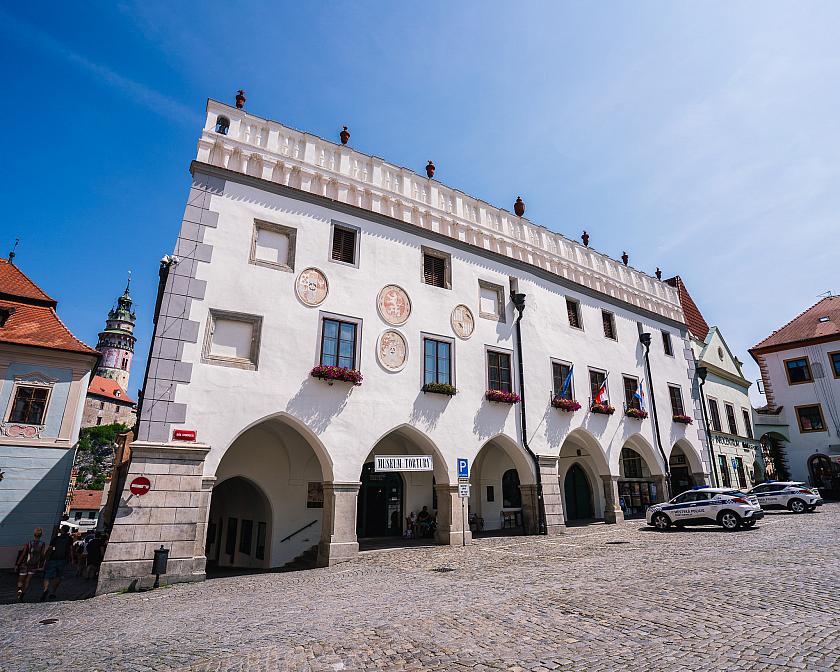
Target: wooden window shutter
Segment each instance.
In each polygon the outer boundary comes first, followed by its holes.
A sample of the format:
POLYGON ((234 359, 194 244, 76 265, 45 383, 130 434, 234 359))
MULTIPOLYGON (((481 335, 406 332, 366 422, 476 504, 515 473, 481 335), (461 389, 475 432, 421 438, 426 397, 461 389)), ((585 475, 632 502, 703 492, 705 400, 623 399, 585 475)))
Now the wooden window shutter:
POLYGON ((333 233, 332 254, 332 259, 351 264, 355 263, 355 238, 356 234, 354 231, 337 227, 334 227, 333 233))
POLYGON ((446 287, 446 262, 443 258, 428 254, 424 255, 424 279, 425 283, 439 287, 446 287))

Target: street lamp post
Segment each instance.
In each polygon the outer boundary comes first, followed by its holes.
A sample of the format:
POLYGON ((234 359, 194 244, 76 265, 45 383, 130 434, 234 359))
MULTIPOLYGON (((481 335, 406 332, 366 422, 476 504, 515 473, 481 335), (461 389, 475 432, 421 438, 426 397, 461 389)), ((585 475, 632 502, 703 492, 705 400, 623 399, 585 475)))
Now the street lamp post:
POLYGON ((706 409, 706 404, 704 392, 704 386, 708 372, 707 367, 701 366, 696 369, 699 382, 700 395, 702 416, 704 424, 707 440, 710 459, 712 466, 712 472, 715 486, 720 487, 720 479, 718 475, 717 468, 706 409))
POLYGON ((645 349, 644 352, 645 366, 648 385, 650 392, 651 406, 654 428, 654 435, 656 443, 663 461, 666 480, 667 495, 665 500, 668 501, 672 493, 670 469, 667 457, 664 452, 662 445, 659 427, 654 387, 651 372, 649 357, 649 350, 651 343, 651 334, 648 332, 643 332, 639 334, 639 339, 645 349))

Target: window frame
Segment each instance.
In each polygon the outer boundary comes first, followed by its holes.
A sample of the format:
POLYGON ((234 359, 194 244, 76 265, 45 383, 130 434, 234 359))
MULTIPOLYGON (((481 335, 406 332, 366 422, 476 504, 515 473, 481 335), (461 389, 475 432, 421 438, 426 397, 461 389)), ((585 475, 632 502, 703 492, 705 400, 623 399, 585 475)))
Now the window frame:
POLYGON ((807 354, 806 355, 790 358, 783 360, 783 366, 789 386, 793 386, 794 385, 809 384, 814 382, 813 372, 810 360, 807 354), (800 361, 798 360, 804 360, 806 364, 806 369, 808 373, 808 380, 800 381, 795 382, 791 380, 790 371, 788 364, 790 362, 800 361))
POLYGON ((707 397, 710 424, 712 425, 712 430, 717 432, 722 433, 722 425, 719 410, 718 400, 715 398, 707 397), (711 411, 714 407, 714 413, 711 411))
POLYGON ((602 324, 605 338, 618 342, 618 336, 616 324, 615 315, 613 312, 601 309, 602 317, 602 324), (613 335, 611 336, 607 334, 607 326, 608 322, 613 335))
POLYGON ((452 290, 451 267, 451 256, 449 253, 423 245, 421 248, 421 281, 424 285, 441 289, 452 290), (444 264, 444 284, 443 286, 430 283, 426 281, 425 268, 425 260, 426 256, 434 257, 443 260, 444 264))
POLYGON ((685 411, 685 407, 682 395, 682 389, 680 385, 669 383, 667 383, 673 416, 680 415, 686 415, 685 411), (678 412, 674 405, 674 396, 672 391, 677 391, 680 408, 678 412))
MULTIPOLYGON (((573 370, 573 364, 568 361, 552 358, 550 359, 552 379, 552 399, 561 395, 561 389, 556 388, 557 379, 555 375, 555 367, 570 367, 572 375, 570 382, 568 397, 562 397, 571 400, 575 400, 575 376, 573 370)), ((561 372, 560 386, 562 387, 562 382, 565 377, 561 372)))
MULTIPOLYGON (((351 369, 361 371, 361 356, 362 352, 361 345, 363 320, 359 318, 331 313, 321 312, 319 316, 319 324, 317 338, 316 365, 331 366, 323 363, 324 329, 325 321, 329 320, 339 323, 339 331, 341 323, 352 324, 355 326, 355 340, 353 350, 353 365, 351 369)), ((340 366, 338 362, 340 358, 337 350, 336 355, 336 363, 334 366, 340 366)))
POLYGON ((46 426, 46 422, 48 415, 55 381, 46 379, 41 376, 31 378, 27 377, 15 378, 12 388, 6 412, 4 416, 5 422, 11 424, 42 428, 46 426), (12 420, 11 417, 14 410, 16 398, 20 389, 25 388, 41 389, 46 391, 42 416, 39 423, 28 422, 12 420))
POLYGON ((576 299, 567 296, 565 297, 566 305, 567 323, 570 328, 579 330, 580 331, 585 331, 583 318, 580 301, 576 299), (576 318, 578 325, 573 325, 568 318, 570 303, 574 305, 576 318))
POLYGON ((735 408, 733 403, 724 401, 724 408, 727 421, 727 427, 731 436, 740 436, 738 433, 737 417, 735 413, 735 408))
POLYGON ((513 393, 515 389, 514 360, 512 351, 501 348, 489 346, 485 346, 485 390, 498 389, 509 393, 513 393), (510 387, 507 391, 500 387, 495 388, 491 386, 490 373, 490 354, 501 355, 508 356, 509 366, 510 387))
POLYGON ((663 351, 666 356, 674 358, 675 354, 673 346, 672 336, 670 332, 661 329, 662 340, 663 344, 663 351))
POLYGON ((336 220, 331 220, 330 237, 328 251, 328 261, 334 263, 349 267, 359 268, 361 228, 336 220), (353 262, 347 262, 333 257, 333 248, 336 228, 352 233, 354 237, 353 262))
MULTIPOLYGON (((592 380, 592 374, 594 373, 603 375, 605 380, 608 380, 608 371, 594 367, 588 367, 588 377, 590 397, 589 396, 590 403, 594 403, 595 396, 597 389, 593 387, 592 380)), ((608 381, 606 391, 608 401, 611 401, 611 394, 609 390, 608 381)))
POLYGON ((821 404, 819 403, 806 404, 794 406, 795 413, 799 430, 801 434, 808 433, 828 432, 824 417, 821 404), (802 425, 802 420, 800 414, 801 409, 817 407, 820 418, 821 428, 819 429, 804 429, 802 425))
POLYGON ((754 439, 754 431, 752 426, 751 413, 745 408, 741 407, 742 413, 742 419, 744 420, 746 437, 750 439, 754 439))
POLYGON ((727 455, 723 454, 718 454, 718 466, 720 470, 720 475, 723 482, 723 487, 732 488, 732 482, 730 464, 727 455))
POLYGON ((622 388, 626 409, 635 408, 633 409, 641 410, 641 404, 640 400, 632 395, 632 393, 628 399, 628 391, 626 381, 634 381, 636 386, 634 392, 638 392, 640 383, 640 379, 636 376, 626 374, 622 374, 622 388))
POLYGON ((620 471, 622 480, 627 479, 645 479, 643 465, 645 464, 644 459, 637 451, 625 445, 620 451, 619 460, 620 471), (627 464, 633 464, 633 474, 628 474, 627 464), (625 451, 633 452, 633 455, 625 454, 625 451))
POLYGON ((202 349, 201 361, 203 363, 255 371, 259 369, 259 358, 263 320, 262 316, 213 308, 209 308, 205 329, 205 336, 202 349), (212 354, 213 335, 216 327, 216 321, 220 319, 248 323, 252 324, 252 331, 250 355, 248 358, 228 357, 212 354))
POLYGON ((255 219, 253 229, 249 260, 251 264, 288 272, 294 272, 295 260, 297 229, 265 220, 255 219), (283 264, 267 261, 256 257, 257 244, 258 234, 260 229, 287 236, 288 240, 287 263, 283 264))
POLYGON ((504 288, 503 286, 478 278, 479 294, 478 299, 479 317, 502 323, 506 323, 506 308, 504 300, 504 288), (482 311, 481 292, 482 289, 495 291, 497 295, 498 314, 487 313, 482 311))
MULTIPOLYGON (((425 364, 426 352, 426 342, 431 341, 437 343, 444 343, 449 345, 449 370, 448 375, 449 379, 448 383, 456 388, 455 377, 455 368, 454 364, 455 352, 455 340, 451 338, 428 333, 421 333, 421 340, 422 364, 421 369, 422 385, 428 384, 426 380, 426 368, 425 364)), ((439 360, 436 347, 435 357, 436 369, 436 378, 438 373, 437 364, 439 360)))
POLYGON ((827 353, 830 368, 835 379, 840 379, 840 350, 836 351, 831 351, 827 353), (835 367, 834 359, 835 355, 838 359, 837 362, 839 363, 835 367))

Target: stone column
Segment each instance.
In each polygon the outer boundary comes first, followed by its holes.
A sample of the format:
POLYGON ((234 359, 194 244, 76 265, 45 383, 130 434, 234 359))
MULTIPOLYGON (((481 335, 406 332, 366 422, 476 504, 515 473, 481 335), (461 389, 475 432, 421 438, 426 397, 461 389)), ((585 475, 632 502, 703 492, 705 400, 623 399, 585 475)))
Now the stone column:
POLYGON ((131 444, 131 460, 97 584, 97 594, 150 584, 154 581, 151 571, 154 551, 162 546, 170 550, 167 571, 160 581, 166 584, 203 580, 205 576, 204 540, 212 479, 202 479, 204 460, 210 449, 208 445, 182 442, 162 443, 136 441, 131 444), (151 486, 145 494, 135 495, 130 492, 131 481, 142 476, 149 480, 151 486))
POLYGON ((555 456, 539 455, 540 474, 542 484, 546 523, 546 532, 548 536, 554 536, 565 532, 565 525, 562 498, 558 473, 558 464, 559 458, 555 456))
POLYGON ((319 543, 317 565, 324 567, 357 558, 359 548, 356 533, 357 502, 361 482, 325 482, 323 486, 324 492, 324 503, 321 538, 319 543))
POLYGON ((522 521, 524 534, 529 535, 535 535, 539 534, 539 514, 538 489, 535 484, 520 485, 522 501, 522 521))
POLYGON ((468 523, 468 500, 463 501, 463 512, 461 499, 458 495, 458 485, 435 485, 438 505, 437 514, 437 520, 436 541, 441 544, 448 545, 461 545, 465 542, 469 545, 473 539, 468 523))
POLYGON ((618 483, 619 477, 610 475, 602 475, 605 500, 604 519, 606 523, 619 523, 624 521, 624 514, 619 504, 620 500, 619 498, 618 483))

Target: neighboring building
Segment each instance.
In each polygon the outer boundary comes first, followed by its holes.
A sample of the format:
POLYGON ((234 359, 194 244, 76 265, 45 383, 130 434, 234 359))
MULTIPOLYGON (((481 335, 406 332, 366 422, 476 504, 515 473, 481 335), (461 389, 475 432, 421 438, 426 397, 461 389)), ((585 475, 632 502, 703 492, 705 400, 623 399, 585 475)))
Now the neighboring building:
POLYGON ((68 513, 68 521, 82 529, 95 529, 98 521, 99 515, 105 500, 105 492, 102 490, 82 490, 78 489, 73 491, 68 513))
POLYGON ((617 521, 666 496, 670 462, 683 455, 690 483, 706 483, 708 474, 693 358, 677 290, 649 275, 425 176, 211 100, 192 171, 193 183, 161 301, 138 431, 97 590, 120 589, 148 575, 154 548, 170 548, 167 582, 204 579, 206 565, 278 568, 317 547, 319 565, 354 558, 365 538, 403 535, 408 517, 425 506, 437 516, 437 542, 459 544, 470 536, 462 521, 482 519, 486 530, 515 526, 528 533, 562 531, 566 522, 617 521), (464 517, 458 486, 458 458, 469 459, 472 488, 464 517), (695 426, 671 422, 669 386, 676 390, 695 426), (640 382, 658 421, 625 416, 625 405, 637 412, 640 382), (336 373, 323 364, 363 373, 361 385, 315 378, 336 373), (527 404, 489 401, 487 389, 519 394, 523 383, 527 404), (593 413, 588 405, 604 387, 615 415, 593 413), (583 408, 570 413, 551 406, 557 396, 580 402, 583 408), (152 488, 144 494, 131 494, 132 480, 146 476, 152 488), (650 376, 647 372, 644 341, 649 345, 650 376))
POLYGON ((120 423, 130 427, 134 426, 136 419, 136 404, 119 385, 116 381, 95 374, 90 384, 86 398, 82 426, 85 427, 120 423))
POLYGON ((752 348, 750 352, 760 369, 767 405, 757 411, 756 433, 768 448, 768 456, 773 448, 785 454, 792 479, 811 483, 829 496, 840 497, 840 297, 830 296, 821 300, 752 348))
MULTIPOLYGON (((748 488, 763 480, 764 476, 759 442, 755 438, 752 420, 752 407, 749 396, 750 383, 743 374, 742 363, 731 351, 725 341, 719 327, 710 327, 690 295, 681 278, 677 276, 666 281, 670 285, 677 288, 689 331, 692 348, 697 367, 705 367, 706 377, 703 387, 714 465, 712 477, 718 486, 725 487, 748 488)), ((672 411, 677 415, 676 398, 671 405, 672 411)), ((678 469, 679 465, 672 464, 672 470, 678 469)))
POLYGON ((21 546, 30 538, 35 527, 42 527, 48 537, 64 511, 68 486, 83 410, 83 402, 91 372, 97 361, 99 354, 74 337, 56 314, 57 303, 39 288, 9 260, 0 259, 0 420, 0 470, 6 473, 0 485, 0 567, 11 567, 21 546))
POLYGON ((126 287, 123 295, 118 298, 116 307, 109 312, 105 330, 100 332, 96 349, 103 355, 96 370, 96 375, 116 382, 123 391, 127 392, 136 338, 133 333, 136 322, 136 316, 132 308, 132 300, 129 293, 130 283, 126 287))

